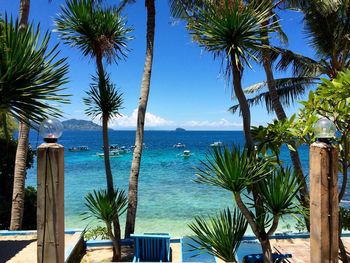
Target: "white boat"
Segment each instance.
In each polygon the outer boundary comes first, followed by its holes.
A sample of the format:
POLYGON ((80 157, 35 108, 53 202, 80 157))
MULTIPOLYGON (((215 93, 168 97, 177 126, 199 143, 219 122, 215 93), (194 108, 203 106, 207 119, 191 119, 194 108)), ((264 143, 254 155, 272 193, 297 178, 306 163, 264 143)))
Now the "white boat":
POLYGON ((188 150, 184 150, 182 154, 181 155, 182 157, 187 158, 191 156, 193 154, 188 150))
POLYGON ((89 147, 87 146, 78 146, 74 147, 70 147, 68 150, 72 152, 88 151, 89 151, 89 147))
MULTIPOLYGON (((109 157, 119 157, 122 155, 120 155, 118 150, 111 150, 113 151, 109 151, 109 157)), ((104 157, 104 153, 96 153, 97 156, 102 158, 104 157)))
POLYGON ((219 141, 217 141, 209 145, 212 147, 222 147, 224 145, 223 142, 219 141))
POLYGON ((180 143, 178 143, 172 146, 175 148, 185 148, 186 146, 187 145, 180 143))

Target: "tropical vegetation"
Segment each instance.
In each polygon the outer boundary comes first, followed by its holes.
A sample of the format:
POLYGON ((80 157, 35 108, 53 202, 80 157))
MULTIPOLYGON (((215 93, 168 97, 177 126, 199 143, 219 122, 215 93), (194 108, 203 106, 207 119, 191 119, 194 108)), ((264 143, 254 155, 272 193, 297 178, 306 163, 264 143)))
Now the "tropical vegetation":
MULTIPOLYGON (((111 82, 103 63, 111 64, 125 58, 128 50, 127 46, 128 42, 131 38, 129 35, 132 29, 126 25, 125 19, 121 16, 120 9, 114 7, 104 6, 92 0, 66 0, 66 6, 62 6, 61 12, 55 20, 56 26, 61 38, 65 44, 75 47, 81 51, 83 55, 94 59, 96 64, 97 72, 97 76, 93 76, 93 82, 87 92, 88 97, 83 99, 87 107, 85 113, 92 118, 100 118, 102 125, 104 160, 108 194, 96 196, 96 203, 108 199, 109 208, 113 208, 110 198, 115 197, 118 193, 114 186, 109 154, 108 122, 114 117, 120 115, 120 111, 123 103, 122 95, 111 82)), ((104 214, 100 214, 101 220, 105 222, 108 234, 112 238, 113 244, 113 259, 119 261, 121 258, 120 241, 121 237, 120 214, 118 210, 108 215, 107 221, 104 214)), ((95 210, 95 215, 99 212, 104 212, 101 210, 95 210)), ((92 206, 89 206, 90 211, 92 206)))

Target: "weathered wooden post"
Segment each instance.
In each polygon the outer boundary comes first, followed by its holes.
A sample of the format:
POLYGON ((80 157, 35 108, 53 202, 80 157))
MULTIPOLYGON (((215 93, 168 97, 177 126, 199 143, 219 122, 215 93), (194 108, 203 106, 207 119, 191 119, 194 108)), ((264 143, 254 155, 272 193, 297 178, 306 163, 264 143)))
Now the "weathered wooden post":
POLYGON ((52 119, 48 119, 41 124, 40 129, 40 133, 43 137, 45 142, 38 147, 37 152, 37 263, 64 263, 64 150, 63 146, 57 143, 57 139, 62 135, 63 126, 59 121, 52 119))
POLYGON ((338 252, 339 246, 338 241, 339 219, 338 184, 338 160, 337 149, 331 143, 330 139, 335 137, 335 127, 333 123, 326 119, 320 119, 315 125, 315 134, 319 141, 314 143, 310 146, 310 249, 310 263, 333 263, 338 262, 338 252))

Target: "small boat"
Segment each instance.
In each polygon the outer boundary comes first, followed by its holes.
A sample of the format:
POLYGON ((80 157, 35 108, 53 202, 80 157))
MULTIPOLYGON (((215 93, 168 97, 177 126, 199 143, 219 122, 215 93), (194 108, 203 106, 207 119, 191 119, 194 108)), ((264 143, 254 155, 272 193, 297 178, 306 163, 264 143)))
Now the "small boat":
POLYGON ((70 147, 68 150, 72 152, 78 152, 85 151, 89 151, 89 147, 87 146, 77 146, 75 147, 70 147))
POLYGON ((132 151, 125 146, 122 146, 118 149, 119 153, 129 153, 132 151))
POLYGON ((224 144, 220 141, 217 141, 209 145, 212 147, 222 147, 223 145, 224 144))
POLYGON ((187 145, 180 143, 178 143, 172 146, 175 148, 185 148, 186 146, 187 145))
MULTIPOLYGON (((122 155, 120 155, 118 150, 111 150, 113 151, 109 151, 109 157, 119 157, 122 155)), ((104 153, 97 153, 95 154, 99 157, 103 157, 102 158, 104 157, 104 153)))
POLYGON ((182 154, 178 154, 181 156, 185 158, 187 158, 191 156, 193 154, 188 150, 184 150, 182 154))

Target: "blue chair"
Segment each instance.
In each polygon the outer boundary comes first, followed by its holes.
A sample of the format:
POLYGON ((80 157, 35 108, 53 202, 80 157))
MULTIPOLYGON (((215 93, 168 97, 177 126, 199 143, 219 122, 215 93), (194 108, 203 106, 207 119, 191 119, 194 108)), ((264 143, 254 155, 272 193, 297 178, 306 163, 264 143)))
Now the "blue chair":
POLYGON ((170 238, 169 234, 156 234, 150 233, 152 234, 131 234, 131 237, 134 241, 134 255, 133 262, 170 262, 170 238))
MULTIPOLYGON (((243 257, 243 263, 263 263, 263 254, 251 254, 243 257)), ((273 253, 272 255, 273 261, 274 263, 278 263, 283 262, 283 260, 288 258, 292 258, 292 255, 290 254, 281 254, 273 253)))

